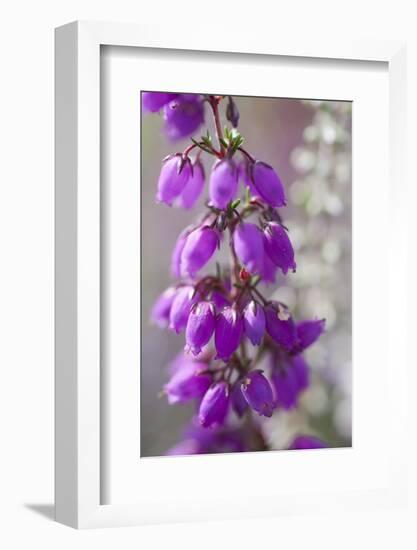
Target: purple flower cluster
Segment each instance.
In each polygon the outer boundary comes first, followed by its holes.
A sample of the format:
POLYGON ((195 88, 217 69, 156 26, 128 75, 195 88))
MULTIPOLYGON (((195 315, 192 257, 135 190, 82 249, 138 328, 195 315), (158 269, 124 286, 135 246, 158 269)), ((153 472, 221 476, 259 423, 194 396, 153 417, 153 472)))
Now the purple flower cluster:
MULTIPOLYGON (((308 320, 296 322, 285 304, 265 298, 260 289, 261 283, 274 283, 279 270, 283 276, 296 269, 294 249, 278 209, 286 205, 284 186, 275 170, 264 162, 256 160, 242 147, 243 138, 236 129, 239 117, 236 105, 230 97, 226 115, 234 129, 221 131, 219 107, 223 97, 156 93, 142 93, 143 109, 150 112, 163 110, 166 134, 173 140, 192 134, 204 120, 204 102, 212 108, 218 145, 214 146, 210 134, 195 140, 182 152, 171 155, 163 161, 157 188, 157 202, 191 209, 204 192, 206 177, 201 157, 202 153, 215 158, 208 181, 208 198, 204 215, 180 234, 175 244, 171 259, 171 274, 177 281, 160 295, 151 312, 152 321, 159 327, 166 327, 177 333, 185 332, 185 350, 171 365, 171 377, 164 390, 170 404, 193 401, 196 406, 196 415, 182 442, 168 454, 185 454, 247 450, 264 450, 268 448, 259 423, 259 417, 269 418, 277 411, 289 410, 297 406, 300 394, 310 385, 310 373, 303 352, 317 340, 324 331, 324 320, 308 320), (209 262, 224 244, 229 252, 230 266, 222 268, 218 263, 215 273, 207 272, 209 262), (267 360, 263 369, 258 368, 261 356, 267 360), (243 183, 244 195, 239 195, 239 181, 243 183), (198 151, 194 157, 190 158, 191 151, 198 151)), ((308 436, 292 442, 292 448, 307 448, 308 436)))

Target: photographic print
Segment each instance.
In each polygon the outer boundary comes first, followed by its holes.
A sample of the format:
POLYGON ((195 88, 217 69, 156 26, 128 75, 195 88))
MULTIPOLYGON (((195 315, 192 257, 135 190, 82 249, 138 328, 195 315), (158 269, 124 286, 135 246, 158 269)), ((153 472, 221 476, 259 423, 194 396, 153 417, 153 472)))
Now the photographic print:
POLYGON ((351 397, 351 233, 351 102, 322 100, 232 96, 167 91, 141 91, 141 109, 141 395, 141 453, 142 457, 349 447, 352 441, 351 397))

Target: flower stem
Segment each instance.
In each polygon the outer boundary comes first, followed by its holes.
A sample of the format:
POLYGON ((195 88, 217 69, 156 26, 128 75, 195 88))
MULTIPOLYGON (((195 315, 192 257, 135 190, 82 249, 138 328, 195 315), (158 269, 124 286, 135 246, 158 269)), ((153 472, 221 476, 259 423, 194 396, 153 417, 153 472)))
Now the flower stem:
POLYGON ((250 161, 254 163, 255 161, 255 160, 244 148, 240 147, 238 147, 238 150, 248 158, 249 160, 250 161))
POLYGON ((221 96, 215 96, 209 95, 209 103, 212 109, 213 113, 216 131, 216 135, 219 143, 220 148, 220 152, 223 158, 225 155, 225 148, 222 142, 224 141, 223 134, 221 126, 219 110, 219 104, 222 98, 221 96))

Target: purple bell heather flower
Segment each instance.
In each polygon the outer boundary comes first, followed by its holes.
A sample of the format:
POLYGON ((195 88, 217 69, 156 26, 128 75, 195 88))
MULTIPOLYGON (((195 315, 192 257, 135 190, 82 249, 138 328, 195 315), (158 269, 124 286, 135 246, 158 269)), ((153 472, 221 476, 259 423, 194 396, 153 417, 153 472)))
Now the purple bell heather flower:
POLYGON ((191 351, 194 355, 198 355, 209 341, 214 331, 215 325, 215 311, 213 303, 203 301, 195 304, 191 309, 186 328, 186 342, 185 351, 191 351))
POLYGON ((250 173, 250 163, 246 157, 239 162, 238 167, 239 178, 243 181, 244 185, 249 188, 250 193, 253 198, 261 198, 259 192, 255 187, 252 180, 250 173))
POLYGON ((205 176, 204 168, 200 160, 196 160, 192 167, 193 168, 192 175, 189 179, 180 195, 178 199, 178 204, 185 209, 191 209, 199 198, 204 188, 205 176))
POLYGON ((187 276, 194 277, 197 272, 208 262, 218 247, 219 247, 220 241, 219 233, 214 229, 208 226, 201 226, 190 233, 187 238, 181 256, 181 271, 183 276, 187 276))
POLYGON ((320 337, 323 332, 325 328, 325 318, 320 320, 307 320, 299 322, 296 326, 297 334, 299 341, 297 350, 302 351, 311 345, 320 337))
POLYGON ((192 175, 192 170, 191 161, 178 153, 165 159, 164 159, 158 182, 158 190, 156 198, 157 202, 163 202, 170 206, 171 206, 176 198, 181 194, 192 175))
POLYGON ((305 390, 309 386, 310 382, 310 375, 309 368, 306 361, 302 355, 296 355, 291 358, 291 367, 294 373, 300 391, 305 390))
POLYGON ((174 446, 169 449, 165 454, 167 456, 184 456, 191 455, 200 454, 205 452, 201 446, 200 446, 198 441, 191 439, 188 439, 181 441, 174 446))
POLYGON ((238 186, 238 173, 236 165, 234 161, 229 159, 224 159, 217 162, 213 167, 211 174, 209 186, 209 194, 211 203, 217 208, 221 209, 225 209, 230 202, 235 198, 238 186))
POLYGON ((208 389, 203 398, 200 405, 198 418, 201 425, 204 427, 218 426, 223 424, 226 418, 229 407, 229 387, 227 383, 223 381, 213 384, 209 389, 208 389))
POLYGON ((200 95, 192 94, 181 94, 164 106, 165 133, 168 138, 173 141, 181 139, 194 133, 204 121, 204 107, 202 99, 200 95))
POLYGON ((171 257, 171 273, 173 277, 180 278, 181 276, 181 257, 188 235, 196 228, 189 226, 182 231, 176 241, 171 257))
POLYGON ((170 310, 170 317, 169 328, 179 333, 186 327, 191 307, 198 301, 199 297, 198 293, 195 293, 195 290, 193 286, 186 286, 178 288, 170 310))
POLYGON ((170 380, 164 387, 164 393, 167 395, 169 404, 181 403, 189 401, 196 398, 201 398, 207 391, 212 381, 210 374, 204 372, 207 368, 207 364, 190 361, 176 371, 170 380))
POLYGON ((248 407, 248 403, 243 395, 240 382, 237 382, 233 387, 231 394, 231 403, 233 409, 239 417, 242 417, 248 407))
POLYGON ((274 302, 265 307, 266 329, 271 338, 281 346, 288 351, 291 351, 298 342, 295 324, 288 312, 285 308, 276 302, 274 302))
POLYGON ((276 405, 286 410, 290 410, 296 406, 298 398, 300 392, 298 382, 293 368, 284 368, 281 366, 273 370, 271 378, 275 391, 276 405))
MULTIPOLYGON (((272 261, 266 252, 264 254, 264 259, 262 269, 260 273, 263 282, 267 284, 269 283, 274 284, 276 280, 276 275, 278 268, 272 261)), ((265 248, 265 242, 266 240, 264 236, 264 250, 265 248)))
POLYGON ((290 450, 296 450, 315 449, 326 448, 327 444, 322 440, 314 436, 308 435, 298 435, 293 441, 289 447, 290 450))
POLYGON ((215 345, 217 353, 216 358, 228 361, 231 356, 239 345, 242 337, 243 327, 243 320, 239 313, 232 307, 224 307, 217 317, 215 331, 215 345))
POLYGON ((273 207, 281 207, 286 205, 286 199, 283 185, 279 177, 272 167, 263 162, 257 161, 249 165, 248 173, 256 190, 258 195, 268 204, 273 207))
POLYGON ((265 316, 263 308, 256 302, 253 300, 248 303, 244 310, 243 315, 244 325, 244 329, 247 336, 253 345, 259 345, 261 342, 265 332, 265 316))
POLYGON ((169 323, 170 313, 173 301, 176 295, 177 290, 173 287, 169 287, 159 296, 154 305, 151 312, 151 319, 153 323, 162 328, 167 327, 169 323))
POLYGON ((244 396, 250 407, 256 411, 262 416, 271 417, 273 413, 274 405, 274 401, 273 392, 270 384, 266 377, 263 374, 261 370, 254 370, 247 374, 241 385, 241 389, 244 396))
POLYGON ((238 258, 242 265, 252 274, 262 272, 264 261, 264 244, 263 235, 260 230, 255 224, 245 222, 237 225, 233 234, 233 243, 238 258))
POLYGON ((290 240, 285 229, 278 223, 273 222, 269 222, 264 230, 265 240, 264 242, 265 246, 265 250, 272 262, 280 268, 285 275, 289 269, 296 270, 296 264, 294 260, 294 251, 290 240))
POLYGON ((178 95, 171 93, 149 92, 142 92, 142 105, 144 112, 157 112, 162 109, 162 107, 174 99, 178 95))
POLYGON ((167 452, 167 455, 205 454, 209 453, 242 452, 246 450, 244 430, 224 427, 212 427, 209 431, 200 424, 191 423, 186 429, 183 434, 183 440, 167 452))
POLYGON ((211 300, 214 304, 217 310, 220 310, 227 306, 231 306, 230 302, 221 292, 214 290, 211 295, 211 300))

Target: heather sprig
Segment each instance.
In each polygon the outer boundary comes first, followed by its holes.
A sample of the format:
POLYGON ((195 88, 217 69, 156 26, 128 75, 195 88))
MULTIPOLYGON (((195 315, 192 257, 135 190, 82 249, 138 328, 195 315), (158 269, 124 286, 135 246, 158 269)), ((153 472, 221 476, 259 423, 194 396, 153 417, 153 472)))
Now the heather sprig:
MULTIPOLYGON (((300 395, 310 385, 310 370, 302 353, 319 338, 325 327, 324 319, 295 321, 287 305, 265 297, 262 285, 274 283, 279 270, 283 277, 296 270, 295 255, 288 228, 284 225, 281 210, 287 203, 284 186, 277 172, 265 161, 257 159, 243 147, 244 137, 237 129, 240 116, 236 103, 231 96, 157 93, 145 92, 142 97, 144 112, 163 112, 165 133, 171 141, 190 136, 190 143, 183 151, 175 152, 163 160, 156 195, 157 202, 190 210, 196 205, 206 186, 206 175, 203 160, 212 162, 203 212, 192 225, 184 229, 177 239, 171 258, 171 274, 176 281, 157 298, 151 316, 154 323, 178 333, 185 331, 184 351, 171 370, 171 378, 163 389, 170 403, 196 401, 197 413, 181 444, 170 450, 168 454, 190 454, 202 452, 220 452, 230 448, 230 436, 236 444, 236 450, 265 450, 269 448, 262 427, 265 419, 297 407, 300 395), (215 131, 213 137, 207 129, 199 138, 194 135, 206 119, 207 110, 212 118, 215 131), (224 266, 219 264, 217 255, 220 248, 228 250, 229 262, 224 266), (225 117, 232 127, 222 126, 220 109, 224 100, 225 117), (260 368, 260 360, 267 363, 267 369, 260 368)), ((290 448, 321 447, 325 443, 301 435, 290 448)))

